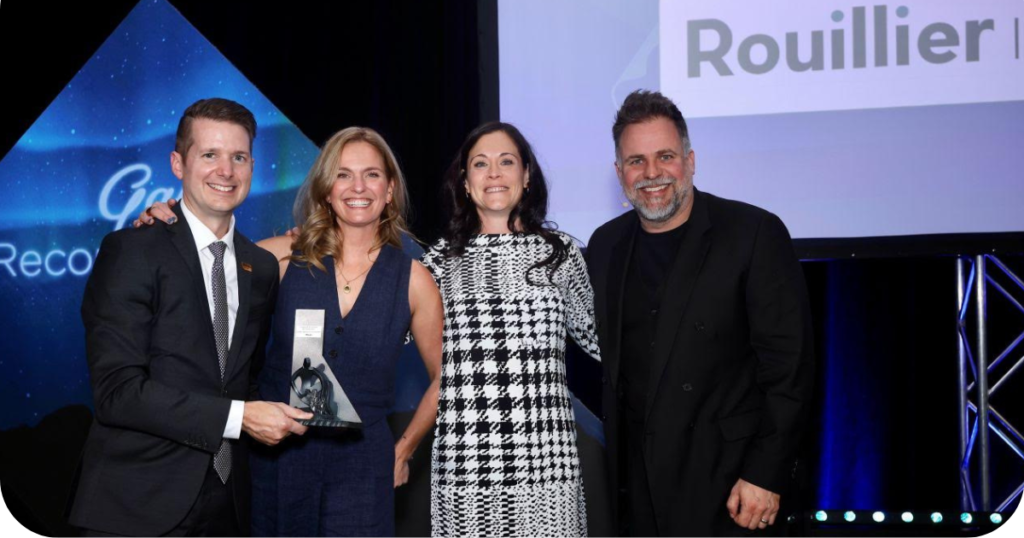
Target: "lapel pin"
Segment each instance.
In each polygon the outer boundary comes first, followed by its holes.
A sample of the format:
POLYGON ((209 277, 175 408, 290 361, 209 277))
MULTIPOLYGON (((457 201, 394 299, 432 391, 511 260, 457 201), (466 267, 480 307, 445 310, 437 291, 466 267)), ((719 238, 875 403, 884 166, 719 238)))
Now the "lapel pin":
POLYGON ((248 272, 252 272, 252 268, 251 264, 245 262, 241 262, 241 267, 244 271, 248 272))

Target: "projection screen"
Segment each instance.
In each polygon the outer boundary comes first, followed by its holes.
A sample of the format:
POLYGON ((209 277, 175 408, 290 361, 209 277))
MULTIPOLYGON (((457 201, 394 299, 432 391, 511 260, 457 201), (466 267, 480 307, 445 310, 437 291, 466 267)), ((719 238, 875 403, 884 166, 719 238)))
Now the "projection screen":
POLYGON ((840 0, 775 3, 750 0, 666 0, 565 2, 499 0, 500 105, 502 119, 518 125, 533 144, 552 186, 550 219, 585 243, 598 225, 629 209, 614 173, 611 128, 615 112, 627 94, 638 88, 659 90, 677 102, 688 122, 697 164, 695 186, 718 195, 755 204, 780 215, 796 239, 886 238, 930 234, 995 234, 1024 231, 1024 184, 1019 175, 1024 166, 1024 63, 1020 57, 1020 19, 1024 14, 1024 3, 1005 0, 972 2, 911 0, 885 4, 840 0))

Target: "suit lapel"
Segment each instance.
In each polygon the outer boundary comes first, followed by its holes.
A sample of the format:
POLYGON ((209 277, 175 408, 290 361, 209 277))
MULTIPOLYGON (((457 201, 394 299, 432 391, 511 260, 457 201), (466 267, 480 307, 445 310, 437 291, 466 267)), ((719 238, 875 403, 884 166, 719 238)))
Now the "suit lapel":
POLYGON ((167 226, 166 229, 171 236, 172 241, 189 270, 191 278, 193 291, 198 302, 201 306, 197 322, 205 327, 198 329, 199 333, 207 340, 208 348, 212 352, 213 362, 209 364, 210 370, 220 377, 216 360, 216 348, 209 302, 207 296, 205 281, 194 237, 180 208, 182 201, 172 209, 178 218, 177 224, 173 226, 167 226))
POLYGON ((249 315, 252 280, 252 249, 256 247, 242 237, 236 228, 234 238, 239 304, 233 333, 225 370, 225 380, 229 379, 232 372, 239 364, 238 357, 242 346, 249 315), (251 270, 243 269, 244 265, 251 270))
POLYGON ((689 222, 690 227, 678 251, 671 267, 656 325, 654 354, 650 374, 646 404, 645 417, 649 417, 664 370, 670 357, 678 329, 711 244, 711 224, 706 205, 702 195, 694 188, 694 204, 689 222))
POLYGON ((608 333, 610 340, 610 345, 607 354, 602 352, 603 360, 608 361, 610 376, 609 382, 617 388, 621 354, 622 320, 622 301, 625 289, 627 270, 631 259, 638 221, 634 214, 634 218, 629 221, 624 233, 618 240, 611 250, 611 257, 607 283, 606 317, 609 322, 608 333))

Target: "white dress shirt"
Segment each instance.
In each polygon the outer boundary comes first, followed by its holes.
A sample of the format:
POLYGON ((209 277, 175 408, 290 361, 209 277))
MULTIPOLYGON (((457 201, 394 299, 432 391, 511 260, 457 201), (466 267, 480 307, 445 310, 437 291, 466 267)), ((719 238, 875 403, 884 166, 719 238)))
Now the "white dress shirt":
MULTIPOLYGON (((228 310, 228 349, 230 349, 239 305, 238 271, 233 238, 234 234, 235 218, 231 217, 229 229, 223 237, 219 238, 196 216, 190 210, 187 203, 182 200, 181 205, 183 214, 193 235, 201 265, 210 312, 210 320, 214 318, 214 302, 211 278, 212 269, 215 258, 209 247, 214 242, 223 241, 226 245, 223 261, 228 310)), ((233 400, 224 432, 223 438, 236 439, 240 437, 244 405, 244 401, 233 400)))

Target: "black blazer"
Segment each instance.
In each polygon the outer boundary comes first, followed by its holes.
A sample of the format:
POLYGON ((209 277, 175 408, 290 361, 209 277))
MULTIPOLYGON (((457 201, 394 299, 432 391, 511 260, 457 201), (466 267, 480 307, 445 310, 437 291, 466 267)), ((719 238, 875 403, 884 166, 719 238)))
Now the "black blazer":
MULTIPOLYGON (((695 190, 689 228, 669 274, 657 324, 646 409, 644 459, 660 535, 712 535, 733 533, 740 529, 729 518, 725 502, 738 477, 780 494, 793 470, 794 455, 813 387, 813 340, 805 281, 786 228, 777 216, 747 204, 723 199, 695 190)), ((604 372, 603 407, 612 493, 618 491, 620 418, 617 394, 620 357, 622 299, 635 236, 641 223, 633 210, 603 225, 593 234, 587 249, 588 266, 595 293, 595 305, 604 372)))
MULTIPOLYGON (((73 525, 107 533, 156 536, 169 531, 181 521, 194 503, 222 438, 232 400, 247 400, 253 388, 251 376, 261 363, 278 286, 278 264, 272 255, 235 231, 234 243, 238 268, 239 306, 224 378, 221 382, 208 300, 196 244, 179 206, 174 208, 179 220, 173 227, 159 222, 153 226, 114 232, 105 236, 85 291, 82 312, 96 416, 82 455, 78 485, 68 520, 73 525)), ((231 480, 240 527, 245 533, 249 527, 249 481, 248 458, 245 442, 234 441, 231 480)))

